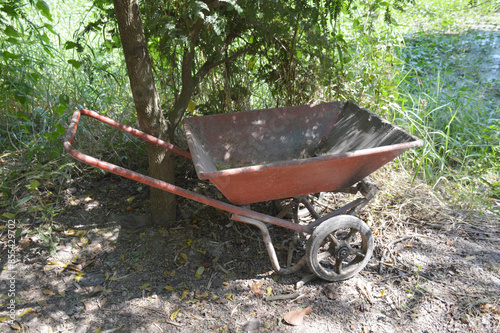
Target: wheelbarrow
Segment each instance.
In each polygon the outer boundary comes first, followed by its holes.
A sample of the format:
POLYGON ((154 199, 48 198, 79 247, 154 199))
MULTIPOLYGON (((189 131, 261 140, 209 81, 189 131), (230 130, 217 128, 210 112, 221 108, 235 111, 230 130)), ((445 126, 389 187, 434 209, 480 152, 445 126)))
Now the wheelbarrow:
POLYGON ((231 213, 230 219, 252 225, 260 229, 274 271, 281 275, 294 273, 307 264, 314 274, 325 280, 336 281, 347 279, 356 274, 366 266, 373 252, 374 242, 371 230, 363 221, 353 215, 370 201, 378 189, 364 178, 408 149, 422 146, 422 141, 375 114, 349 101, 258 110, 188 118, 183 121, 189 152, 183 149, 92 111, 82 109, 74 113, 64 145, 65 150, 79 161, 110 172, 231 213), (218 200, 98 159, 78 151, 72 145, 81 115, 90 117, 193 160, 198 179, 212 182, 229 202, 218 200), (291 229, 307 237, 305 255, 296 263, 285 268, 280 266, 268 228, 268 224, 291 229), (308 195, 321 192, 344 192, 362 195, 355 200, 322 216, 315 209, 308 195), (285 205, 277 216, 267 215, 248 208, 251 203, 287 199, 289 203, 285 205), (311 223, 303 223, 296 217, 299 204, 306 208, 313 218, 311 223), (293 220, 286 217, 291 211, 295 212, 293 220))

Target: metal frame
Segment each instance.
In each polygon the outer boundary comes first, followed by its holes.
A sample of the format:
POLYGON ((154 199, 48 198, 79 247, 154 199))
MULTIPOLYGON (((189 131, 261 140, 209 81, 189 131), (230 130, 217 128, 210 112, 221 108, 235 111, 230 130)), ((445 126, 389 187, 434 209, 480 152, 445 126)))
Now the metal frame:
POLYGON ((375 195, 377 190, 375 186, 363 180, 354 187, 340 191, 341 192, 356 193, 360 192, 364 196, 322 217, 316 212, 310 203, 306 200, 305 196, 294 198, 294 204, 303 203, 316 220, 308 225, 303 225, 282 219, 293 208, 293 204, 286 207, 276 217, 256 212, 250 209, 234 205, 193 192, 169 183, 119 166, 93 157, 76 150, 72 145, 81 115, 88 116, 146 141, 164 148, 187 158, 192 159, 190 152, 131 127, 118 122, 110 118, 89 110, 83 109, 74 112, 63 148, 72 156, 79 161, 89 165, 174 194, 232 213, 230 219, 252 225, 260 229, 273 269, 280 274, 288 274, 298 271, 306 262, 305 256, 296 264, 288 269, 280 267, 268 229, 264 223, 268 223, 307 234, 311 234, 315 228, 323 222, 334 216, 347 213, 352 214, 366 204, 375 195))

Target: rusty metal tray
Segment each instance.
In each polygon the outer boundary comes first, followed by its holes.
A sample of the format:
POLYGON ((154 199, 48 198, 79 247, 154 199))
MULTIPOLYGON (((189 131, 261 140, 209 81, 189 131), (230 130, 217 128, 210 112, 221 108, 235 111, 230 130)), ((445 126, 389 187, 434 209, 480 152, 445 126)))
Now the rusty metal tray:
POLYGON ((366 109, 362 108, 353 102, 334 102, 321 104, 287 107, 189 118, 184 120, 185 133, 198 177, 210 180, 225 196, 233 204, 242 205, 263 201, 298 196, 311 193, 331 191, 350 186, 361 180, 408 149, 421 146, 422 141, 366 109))

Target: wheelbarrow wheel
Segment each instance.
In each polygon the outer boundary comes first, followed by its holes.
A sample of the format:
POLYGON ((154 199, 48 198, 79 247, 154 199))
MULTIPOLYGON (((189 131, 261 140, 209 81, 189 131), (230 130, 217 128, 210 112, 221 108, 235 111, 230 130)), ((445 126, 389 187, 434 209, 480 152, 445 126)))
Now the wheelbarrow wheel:
POLYGON ((321 223, 313 232, 307 243, 306 250, 307 261, 310 268, 318 277, 328 281, 338 281, 348 279, 363 269, 369 261, 373 251, 374 246, 374 242, 372 233, 368 226, 361 220, 353 216, 347 215, 339 215, 331 218, 321 223))

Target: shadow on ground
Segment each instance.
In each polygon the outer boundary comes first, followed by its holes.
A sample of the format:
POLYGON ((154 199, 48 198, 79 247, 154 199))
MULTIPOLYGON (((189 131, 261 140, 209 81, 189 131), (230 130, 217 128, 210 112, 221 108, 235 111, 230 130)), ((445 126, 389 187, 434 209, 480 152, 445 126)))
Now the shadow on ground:
MULTIPOLYGON (((206 206, 180 199, 180 220, 178 226, 167 229, 148 225, 147 220, 134 218, 147 211, 147 190, 139 184, 110 175, 96 179, 85 179, 69 188, 66 193, 67 207, 57 218, 52 236, 58 243, 53 254, 37 234, 22 235, 18 243, 20 261, 16 266, 16 325, 28 332, 166 332, 227 332, 258 331, 317 332, 390 332, 495 331, 499 326, 500 268, 500 245, 486 233, 467 233, 459 228, 449 231, 428 228, 425 221, 404 225, 403 229, 373 226, 376 240, 375 253, 368 267, 352 279, 336 284, 314 279, 297 290, 296 283, 310 273, 305 268, 295 275, 280 277, 271 273, 269 260, 258 230, 250 226, 230 221, 225 213, 206 206), (296 327, 285 324, 282 319, 289 311, 312 305, 313 312, 306 317, 303 325, 296 327), (251 287, 259 283, 264 294, 280 295, 298 292, 300 296, 294 299, 270 302, 256 296, 251 287)), ((286 262, 288 244, 292 234, 284 229, 272 228, 273 239, 281 262, 286 262)), ((207 184, 194 181, 182 185, 212 195, 216 192, 207 184)), ((10 272, 3 268, 1 285, 3 309, 8 303, 8 282, 4 279, 10 272)), ((303 254, 303 239, 295 254, 297 258, 303 254)), ((7 247, 2 248, 2 267, 6 262, 7 247)), ((11 331, 9 324, 0 325, 2 331, 11 331)), ((257 208, 264 211, 272 209, 265 204, 257 208)), ((8 314, 5 310, 0 315, 4 320, 8 314)))

